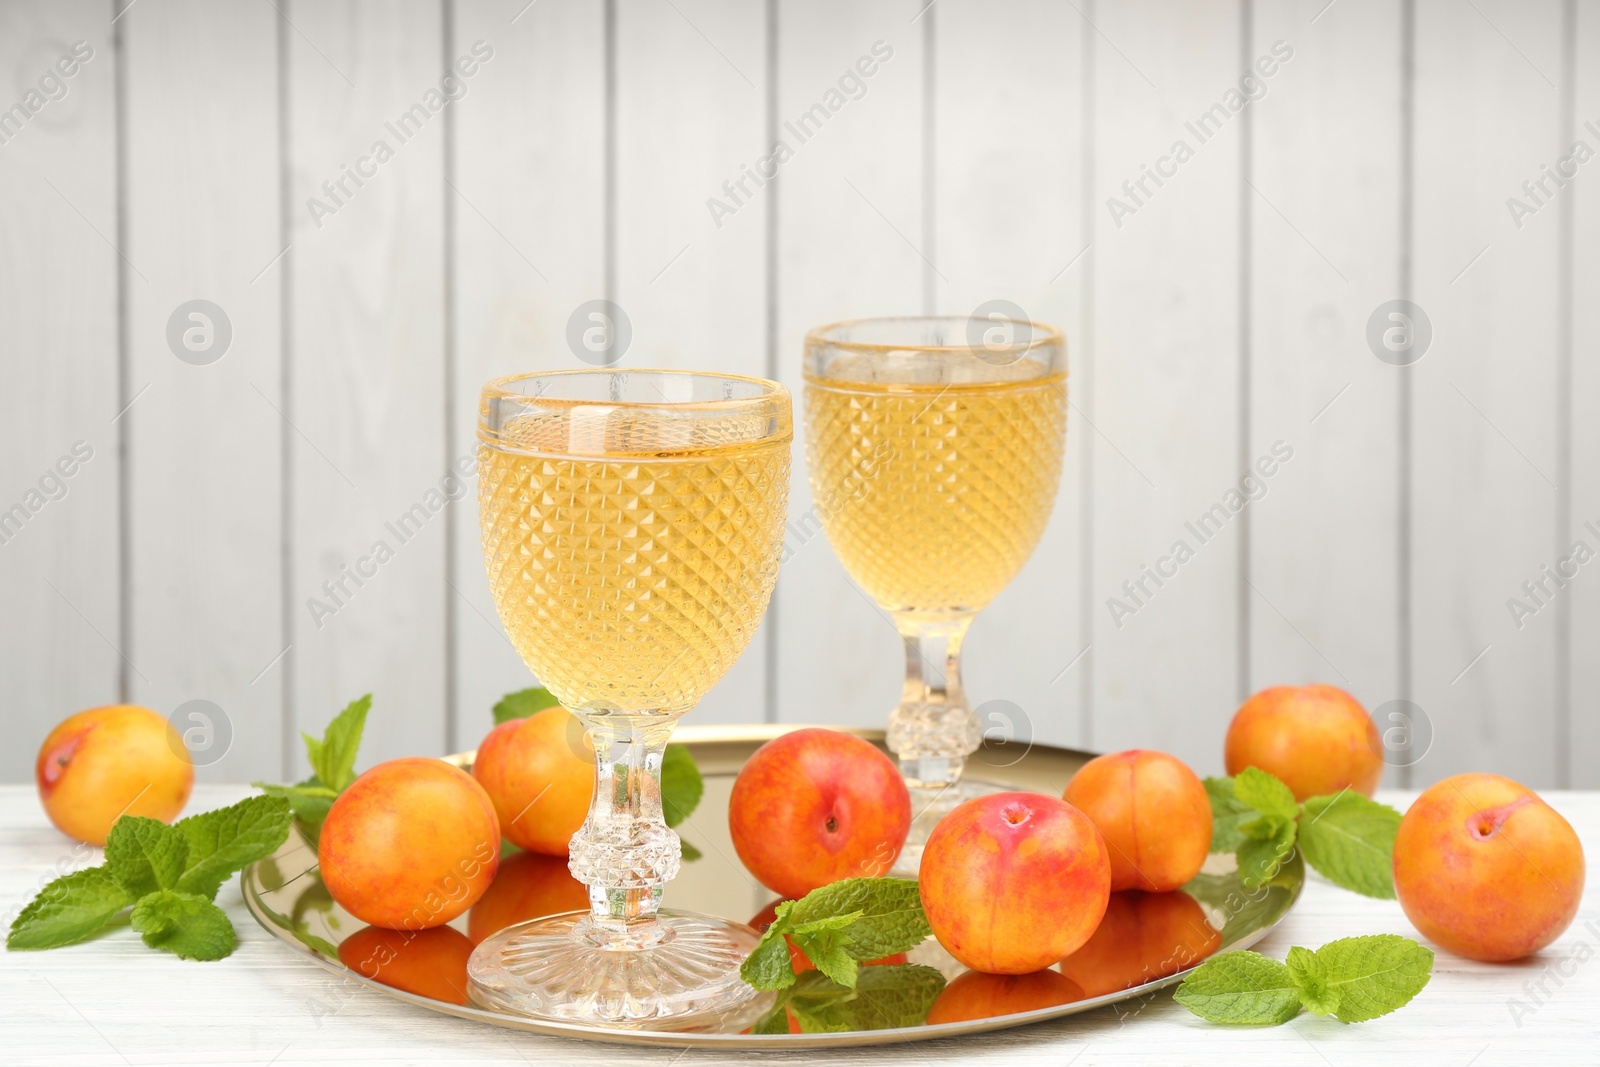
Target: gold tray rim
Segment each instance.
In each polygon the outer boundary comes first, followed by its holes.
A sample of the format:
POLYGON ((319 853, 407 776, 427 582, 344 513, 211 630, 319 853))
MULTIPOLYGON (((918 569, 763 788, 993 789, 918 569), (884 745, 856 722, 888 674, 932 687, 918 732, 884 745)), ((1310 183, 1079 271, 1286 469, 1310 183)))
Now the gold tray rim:
MULTIPOLYGON (((524 1032, 611 1044, 679 1048, 740 1049, 774 1051, 793 1048, 858 1047, 910 1043, 1004 1030, 1091 1011, 1152 993, 1180 982, 1194 967, 1134 987, 1068 1004, 982 1019, 890 1029, 804 1034, 717 1034, 625 1029, 548 1021, 446 1003, 384 985, 316 952, 267 917, 260 896, 259 861, 241 871, 242 896, 254 920, 276 940, 323 969, 341 975, 387 997, 434 1012, 524 1032)), ((823 723, 796 724, 684 725, 674 730, 673 742, 695 745, 761 742, 801 729, 820 728, 853 734, 882 746, 884 730, 823 723)), ((1228 946, 1228 951, 1250 948, 1272 932, 1297 905, 1305 884, 1303 866, 1297 863, 1283 868, 1300 872, 1289 900, 1277 917, 1228 946)), ((1089 759, 1094 755, 1082 750, 1032 742, 1027 748, 1089 759)), ((455 766, 471 766, 476 749, 439 757, 455 766)))

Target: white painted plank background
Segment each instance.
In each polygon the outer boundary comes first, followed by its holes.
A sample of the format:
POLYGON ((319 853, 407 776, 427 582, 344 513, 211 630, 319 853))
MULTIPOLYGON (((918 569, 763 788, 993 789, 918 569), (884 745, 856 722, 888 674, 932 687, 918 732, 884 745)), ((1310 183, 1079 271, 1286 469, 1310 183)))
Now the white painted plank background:
POLYGON ((445 444, 443 164, 453 85, 470 92, 474 79, 461 75, 441 89, 444 68, 439 5, 425 0, 301 5, 288 8, 290 176, 288 276, 292 279, 292 348, 293 565, 288 602, 295 729, 316 732, 349 698, 374 692, 373 762, 446 744, 445 577, 449 456, 445 444), (380 141, 395 153, 387 162, 362 163, 380 141), (313 219, 310 198, 337 210, 313 219), (357 186, 345 167, 376 172, 357 186), (380 543, 394 554, 384 563, 380 543))
MULTIPOLYGON (((236 780, 281 765, 284 725, 283 674, 268 667, 284 647, 281 594, 285 492, 280 275, 264 269, 279 252, 280 157, 278 139, 277 19, 271 6, 167 0, 133 6, 122 15, 126 174, 122 197, 129 274, 123 277, 127 320, 128 522, 128 631, 116 638, 133 665, 128 697, 168 714, 192 699, 213 702, 231 724, 232 748, 201 772, 212 780, 236 780), (193 299, 211 300, 231 322, 232 342, 220 359, 203 366, 178 360, 167 339, 168 321, 179 306, 193 299)), ((35 712, 45 725, 74 708, 35 712)))
POLYGON ((1104 751, 1139 746, 1171 751, 1207 767, 1220 763, 1220 737, 1239 692, 1239 543, 1247 510, 1202 543, 1185 528, 1220 500, 1239 477, 1240 363, 1239 214, 1241 115, 1230 118, 1203 143, 1185 127, 1221 99, 1241 69, 1240 8, 1235 0, 1174 5, 1148 1, 1096 6, 1095 96, 1097 111, 1095 162, 1098 202, 1114 195, 1136 212, 1113 221, 1108 205, 1095 211, 1093 406, 1068 433, 1093 434, 1094 535, 1093 698, 1091 745, 1104 751), (1147 181, 1148 196, 1122 190, 1182 139, 1195 153, 1163 187, 1147 181), (1159 564, 1179 539, 1188 543, 1195 555, 1158 589, 1151 579, 1132 597, 1122 589, 1159 564), (1114 619, 1108 604, 1113 596, 1133 614, 1114 619))
MULTIPOLYGON (((1599 212, 1591 164, 1518 229, 1505 202, 1600 122, 1600 9, 1578 0, 1309 4, 1259 1, 1018 3, 459 0, 254 4, 110 0, 107 4, 18 2, 0 9, 0 109, 20 100, 61 49, 82 38, 97 50, 68 90, 0 148, 0 507, 19 501, 75 439, 90 441, 96 457, 0 551, 0 714, 11 737, 0 779, 26 780, 38 738, 72 710, 125 697, 171 712, 188 699, 214 700, 232 719, 233 747, 203 774, 222 781, 296 773, 297 733, 367 689, 379 697, 369 758, 474 745, 495 697, 531 679, 504 641, 483 583, 473 493, 444 508, 328 616, 307 607, 471 449, 479 385, 512 370, 579 365, 565 338, 568 319, 585 300, 615 299, 634 326, 626 362, 778 375, 797 392, 804 330, 853 315, 965 312, 998 296, 1068 328, 1072 381, 1068 468, 1051 528, 1025 573, 974 625, 966 675, 973 700, 1015 702, 1039 739, 1107 748, 1146 744, 1218 770, 1222 725, 1247 689, 1285 680, 1345 683, 1371 707, 1410 695, 1434 721, 1433 751, 1408 774, 1414 786, 1463 769, 1499 769, 1536 785, 1597 784, 1600 582, 1587 567, 1518 630, 1505 602, 1600 520, 1599 212), (450 102, 318 227, 305 204, 481 40, 492 50, 450 102), (1409 370, 1380 364, 1364 339, 1368 315, 1407 287, 1433 320, 1433 348, 1409 370), (197 296, 220 303, 234 327, 228 355, 208 367, 179 362, 164 338, 169 315, 197 296), (1204 546, 1186 529, 1280 438, 1296 449, 1258 500, 1204 546), (881 39, 895 56, 806 144, 783 129, 881 39), (1187 128, 1280 39, 1295 51, 1204 145, 1187 128), (705 204, 778 138, 794 156, 718 225, 705 204), (1107 604, 1183 537, 1196 556, 1119 624, 1107 604), (1118 222, 1106 204, 1183 138, 1197 153, 1118 222)), ((822 536, 797 532, 763 633, 698 714, 705 719, 879 723, 897 695, 900 653, 892 627, 850 582, 822 536)), ((811 506, 797 442, 792 517, 811 506)))
POLYGON ((1516 629, 1505 605, 1551 558, 1557 539, 1555 466, 1558 213, 1550 207, 1515 229, 1504 202, 1557 151, 1560 6, 1553 2, 1481 5, 1483 14, 1442 2, 1418 4, 1417 131, 1416 261, 1413 291, 1435 321, 1433 348, 1414 368, 1414 493, 1415 699, 1431 716, 1436 732, 1432 765, 1496 767, 1513 778, 1547 782, 1555 777, 1555 610, 1544 609, 1516 629))
POLYGON ((1263 483, 1266 495, 1252 509, 1250 686, 1322 680, 1346 687, 1372 711, 1399 695, 1397 502, 1400 370, 1374 358, 1363 337, 1372 308, 1399 295, 1401 220, 1402 68, 1401 8, 1381 0, 1336 5, 1310 26, 1300 5, 1262 4, 1254 10, 1252 61, 1281 40, 1294 54, 1263 82, 1266 94, 1249 109, 1255 131, 1250 195, 1252 268, 1250 460, 1282 441, 1294 449, 1294 457, 1263 483))
MULTIPOLYGON (((1593 239, 1600 231, 1600 198, 1591 192, 1571 198, 1572 229, 1568 239, 1572 262, 1572 388, 1570 399, 1572 502, 1570 535, 1600 552, 1600 469, 1594 458, 1600 455, 1600 299, 1600 243, 1593 239)), ((1585 581, 1571 589, 1572 626, 1568 646, 1567 668, 1571 743, 1567 748, 1572 785, 1587 788, 1600 784, 1600 655, 1600 582, 1585 581)), ((1591 5, 1584 8, 1573 35, 1574 90, 1573 121, 1565 140, 1581 139, 1600 152, 1600 79, 1600 21, 1591 5)), ((1600 576, 1588 569, 1585 578, 1600 576)))
POLYGON ((41 733, 69 709, 101 703, 116 692, 124 665, 116 649, 121 598, 119 579, 119 382, 117 352, 117 182, 114 144, 116 60, 102 4, 76 3, 0 7, 0 69, 14 73, 3 82, 8 104, 50 72, 66 90, 20 130, 7 124, 0 155, 0 395, 17 399, 0 422, 0 509, 0 585, 8 606, 0 612, 0 703, 8 737, 22 734, 6 758, 5 775, 14 779, 30 773, 41 733), (85 62, 71 53, 80 40, 90 52, 85 62), (81 463, 71 452, 79 440, 89 458, 81 463), (65 55, 71 76, 63 78, 55 66, 65 55))

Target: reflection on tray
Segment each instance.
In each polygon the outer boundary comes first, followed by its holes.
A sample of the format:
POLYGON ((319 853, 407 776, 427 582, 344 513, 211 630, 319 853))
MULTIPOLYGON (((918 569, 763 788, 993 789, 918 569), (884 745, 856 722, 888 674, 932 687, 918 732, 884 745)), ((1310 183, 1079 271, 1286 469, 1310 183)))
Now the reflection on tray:
POLYGON ((1211 925, 1202 906, 1186 892, 1148 893, 1132 890, 1112 893, 1106 912, 1094 934, 1079 950, 1059 963, 1060 971, 1081 987, 1083 997, 1101 996, 1163 978, 1194 965, 1217 950, 1222 942, 1221 931, 1211 925))
MULTIPOLYGON (((1014 977, 969 972, 931 938, 916 949, 862 966, 854 990, 832 982, 791 946, 796 981, 743 1039, 735 1026, 719 1036, 724 1042, 829 1043, 827 1035, 898 1030, 906 1037, 1015 1025, 1011 1017, 1046 1018, 1108 1005, 1171 983, 1206 956, 1252 943, 1287 913, 1304 882, 1304 863, 1295 855, 1265 887, 1245 889, 1230 854, 1215 854, 1198 876, 1176 893, 1115 892, 1096 932, 1078 951, 1047 970, 1014 977)), ((525 1029, 539 1029, 524 1018, 473 1010, 467 1000, 466 963, 473 947, 494 933, 520 921, 587 908, 587 889, 568 872, 566 858, 515 850, 502 858, 495 881, 472 909, 449 925, 415 933, 366 927, 333 902, 318 876, 315 851, 293 838, 274 857, 250 867, 243 882, 253 915, 282 940, 310 949, 324 965, 458 1013, 525 1029)), ((721 766, 707 775, 702 806, 679 829, 704 846, 704 857, 674 881, 675 903, 690 909, 749 921, 758 929, 771 922, 777 902, 739 865, 727 829, 727 800, 735 770, 760 741, 752 738, 716 750, 702 742, 700 754, 715 750, 721 766)), ((1079 759, 1039 745, 1014 770, 1024 788, 1068 778, 1079 759)), ((713 1035, 667 1035, 691 1044, 713 1035)), ((584 1035, 608 1037, 598 1026, 584 1035)))

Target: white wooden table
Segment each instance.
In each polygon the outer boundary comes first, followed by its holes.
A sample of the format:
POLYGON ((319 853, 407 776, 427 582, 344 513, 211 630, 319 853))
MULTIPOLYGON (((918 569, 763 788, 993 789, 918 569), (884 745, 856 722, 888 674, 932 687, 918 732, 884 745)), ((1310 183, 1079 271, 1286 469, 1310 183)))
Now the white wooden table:
MULTIPOLYGON (((305 1064, 323 1067, 331 1063, 662 1064, 736 1061, 734 1055, 597 1045, 510 1032, 411 1008, 305 963, 275 941, 247 914, 235 879, 219 896, 239 933, 239 948, 217 964, 188 962, 145 948, 131 930, 118 930, 91 943, 46 952, 0 953, 0 1064, 305 1064)), ((1305 1014, 1277 1029, 1239 1030, 1206 1025, 1172 1002, 1169 993, 1049 1023, 964 1039, 804 1054, 807 1062, 931 1064, 974 1060, 1084 1067, 1096 1064, 1261 1064, 1327 1067, 1369 1063, 1464 1066, 1600 1063, 1600 899, 1592 879, 1577 921, 1555 945, 1521 965, 1487 966, 1439 953, 1432 982, 1412 1004, 1395 1015, 1356 1026, 1305 1014)), ((6 921, 54 874, 99 862, 99 851, 71 842, 49 825, 30 786, 0 786, 0 901, 6 921)), ((1340 936, 1386 932, 1416 936, 1396 903, 1367 900, 1312 878, 1294 912, 1260 949, 1281 958, 1292 943, 1314 947, 1340 936)), ((1576 827, 1591 857, 1600 854, 1600 792, 1545 795, 1576 827)), ((244 786, 199 786, 189 810, 205 810, 247 795, 244 786)), ((1390 792, 1379 798, 1404 808, 1411 796, 1390 792)), ((791 1058, 772 1053, 761 1060, 781 1064, 791 1058)))

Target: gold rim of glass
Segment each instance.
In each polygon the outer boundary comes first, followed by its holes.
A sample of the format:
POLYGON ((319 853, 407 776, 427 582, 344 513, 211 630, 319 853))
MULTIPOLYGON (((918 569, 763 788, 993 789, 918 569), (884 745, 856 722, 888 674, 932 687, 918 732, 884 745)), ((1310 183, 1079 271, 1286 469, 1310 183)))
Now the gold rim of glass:
POLYGON ((778 382, 751 376, 720 372, 661 368, 574 368, 556 370, 523 372, 492 379, 480 390, 483 404, 498 400, 545 407, 574 407, 587 405, 649 410, 655 408, 674 411, 693 410, 721 412, 772 407, 785 416, 782 421, 788 427, 787 408, 781 401, 789 395, 788 388, 778 382), (573 397, 544 393, 534 393, 508 388, 511 384, 545 379, 574 380, 586 377, 643 378, 648 376, 673 377, 709 382, 720 381, 759 387, 758 391, 745 396, 690 400, 644 400, 573 397))
POLYGON ((865 383, 894 391, 923 389, 980 389, 997 385, 1009 388, 1057 382, 1067 378, 1066 335, 1060 328, 1033 320, 997 314, 992 316, 907 316, 863 318, 836 322, 809 330, 804 343, 803 378, 807 383, 835 389, 865 383), (945 368, 936 380, 926 378, 930 365, 945 368), (840 373, 841 364, 855 373, 840 373))

